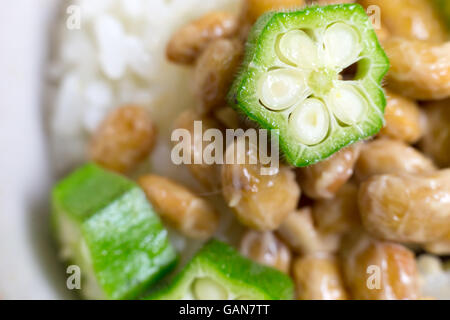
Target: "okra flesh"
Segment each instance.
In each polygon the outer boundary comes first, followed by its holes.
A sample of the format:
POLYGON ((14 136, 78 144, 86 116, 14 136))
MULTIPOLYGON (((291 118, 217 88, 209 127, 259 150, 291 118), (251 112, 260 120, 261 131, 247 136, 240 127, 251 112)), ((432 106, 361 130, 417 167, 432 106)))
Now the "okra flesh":
POLYGON ((293 285, 291 279, 286 275, 277 270, 255 263, 243 257, 228 245, 215 240, 212 240, 205 245, 167 287, 151 294, 147 299, 156 300, 265 300, 292 299, 293 295, 293 285))
POLYGON ((242 70, 233 85, 229 95, 229 102, 265 129, 279 129, 280 146, 287 160, 295 166, 305 166, 321 161, 345 146, 373 135, 381 129, 386 101, 381 85, 382 79, 389 67, 389 61, 379 43, 370 21, 362 7, 354 4, 320 7, 310 7, 301 11, 268 13, 260 18, 251 31, 242 70), (342 72, 353 65, 358 66, 354 79, 346 80, 341 77, 342 72))
POLYGON ((80 269, 82 278, 81 289, 82 296, 89 299, 125 299, 136 298, 152 284, 161 278, 175 266, 177 259, 176 253, 169 241, 167 232, 142 191, 135 183, 121 176, 104 170, 93 164, 89 164, 77 170, 55 186, 52 196, 52 221, 55 235, 60 244, 62 258, 71 264, 77 265, 80 269))

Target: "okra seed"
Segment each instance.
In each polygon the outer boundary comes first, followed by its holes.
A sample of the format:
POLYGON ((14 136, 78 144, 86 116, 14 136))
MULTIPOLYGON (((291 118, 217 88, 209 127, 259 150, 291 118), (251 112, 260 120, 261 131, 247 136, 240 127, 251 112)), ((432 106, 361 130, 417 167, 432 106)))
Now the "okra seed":
POLYGON ((318 63, 317 46, 315 42, 302 30, 291 30, 283 35, 280 39, 279 44, 279 51, 283 58, 301 68, 311 68, 315 67, 318 63))
POLYGON ((277 69, 268 72, 266 76, 263 79, 261 87, 261 95, 260 95, 263 105, 272 110, 277 111, 283 110, 306 98, 308 93, 308 89, 304 79, 300 72, 290 69, 277 69))
POLYGON ((323 102, 314 98, 309 98, 297 107, 291 115, 289 122, 289 127, 301 143, 308 145, 314 145, 322 141, 327 135, 329 128, 329 116, 326 108, 323 102))
POLYGON ((337 81, 339 71, 357 61, 361 50, 360 38, 358 32, 351 26, 342 22, 332 23, 325 31, 323 38, 323 44, 325 52, 325 61, 320 62, 319 52, 320 44, 310 37, 305 31, 298 29, 288 31, 281 36, 277 44, 277 53, 282 61, 298 67, 298 72, 291 69, 279 69, 270 71, 265 77, 261 89, 261 103, 269 109, 276 111, 284 110, 296 105, 289 118, 289 128, 298 141, 309 146, 322 142, 328 134, 330 127, 330 120, 328 110, 324 102, 315 98, 306 99, 308 95, 312 94, 316 97, 324 97, 338 120, 347 125, 357 124, 363 117, 367 107, 367 101, 350 85, 344 85, 337 81))
POLYGON ((367 108, 367 103, 364 97, 351 85, 339 83, 330 91, 329 98, 329 103, 332 110, 334 114, 339 120, 345 124, 350 125, 354 125, 361 121, 366 112, 367 108))
POLYGON ((194 281, 192 286, 192 290, 194 294, 194 297, 198 300, 227 300, 228 296, 227 291, 219 284, 215 281, 209 278, 199 278, 194 281))
POLYGON ((359 36, 356 30, 349 25, 341 22, 332 24, 325 32, 324 37, 324 42, 328 66, 334 68, 343 68, 347 67, 355 62, 360 54, 361 48, 359 36))

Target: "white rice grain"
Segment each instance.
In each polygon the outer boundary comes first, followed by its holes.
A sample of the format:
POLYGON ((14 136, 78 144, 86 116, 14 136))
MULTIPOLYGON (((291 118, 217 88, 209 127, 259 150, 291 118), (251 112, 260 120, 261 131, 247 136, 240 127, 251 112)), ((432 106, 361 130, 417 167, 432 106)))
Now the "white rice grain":
MULTIPOLYGON (((190 69, 169 63, 165 58, 165 46, 171 35, 177 28, 211 10, 224 10, 237 12, 240 0, 73 0, 67 2, 65 6, 74 5, 81 9, 81 28, 72 30, 66 27, 66 20, 62 21, 50 69, 51 92, 55 92, 50 115, 50 130, 56 173, 60 174, 85 161, 85 148, 90 136, 107 113, 123 104, 139 104, 147 108, 158 126, 162 143, 167 143, 173 119, 185 108, 192 107, 195 102, 189 87, 190 69)), ((159 172, 157 167, 152 169, 159 172)))

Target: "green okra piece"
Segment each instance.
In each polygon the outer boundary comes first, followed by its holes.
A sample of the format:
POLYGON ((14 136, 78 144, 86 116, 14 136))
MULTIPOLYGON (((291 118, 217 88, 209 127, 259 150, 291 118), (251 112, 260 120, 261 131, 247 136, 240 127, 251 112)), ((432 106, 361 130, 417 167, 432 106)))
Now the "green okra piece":
POLYGON ((448 0, 434 0, 434 2, 438 11, 439 11, 445 22, 447 26, 447 29, 450 30, 450 1, 448 0))
POLYGON ((167 232, 142 191, 136 184, 126 178, 103 169, 93 164, 88 164, 77 170, 54 187, 52 194, 52 220, 55 234, 61 245, 61 253, 66 260, 80 267, 82 279, 81 292, 84 297, 91 299, 127 299, 136 297, 175 266, 177 258, 176 253, 169 241, 167 232))
POLYGON ((273 12, 263 15, 253 27, 249 37, 243 66, 232 87, 228 96, 230 104, 266 129, 278 129, 280 147, 286 159, 292 164, 300 167, 310 165, 327 158, 335 152, 348 145, 376 134, 383 126, 386 101, 381 82, 389 67, 389 61, 379 42, 366 13, 359 4, 343 4, 321 7, 315 6, 294 12, 273 12), (356 72, 353 79, 342 78, 341 74, 350 67, 356 67, 356 72))
POLYGON ((293 298, 293 284, 291 278, 276 269, 261 265, 241 256, 237 251, 228 245, 217 240, 211 240, 202 248, 168 286, 151 294, 147 299, 156 300, 280 300, 293 298))

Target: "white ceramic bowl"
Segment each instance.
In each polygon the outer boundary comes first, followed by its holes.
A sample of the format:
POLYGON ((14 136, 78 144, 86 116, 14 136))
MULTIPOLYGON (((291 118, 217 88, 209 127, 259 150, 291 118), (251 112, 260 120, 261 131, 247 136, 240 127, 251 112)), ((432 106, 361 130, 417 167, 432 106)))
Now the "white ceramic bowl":
POLYGON ((0 299, 52 299, 69 297, 64 287, 64 272, 58 263, 48 231, 48 193, 52 180, 46 142, 43 117, 43 99, 45 80, 45 72, 48 50, 50 46, 50 29, 53 24, 60 0, 16 0, 4 3, 0 15, 0 68, 2 75, 0 83, 0 299))

